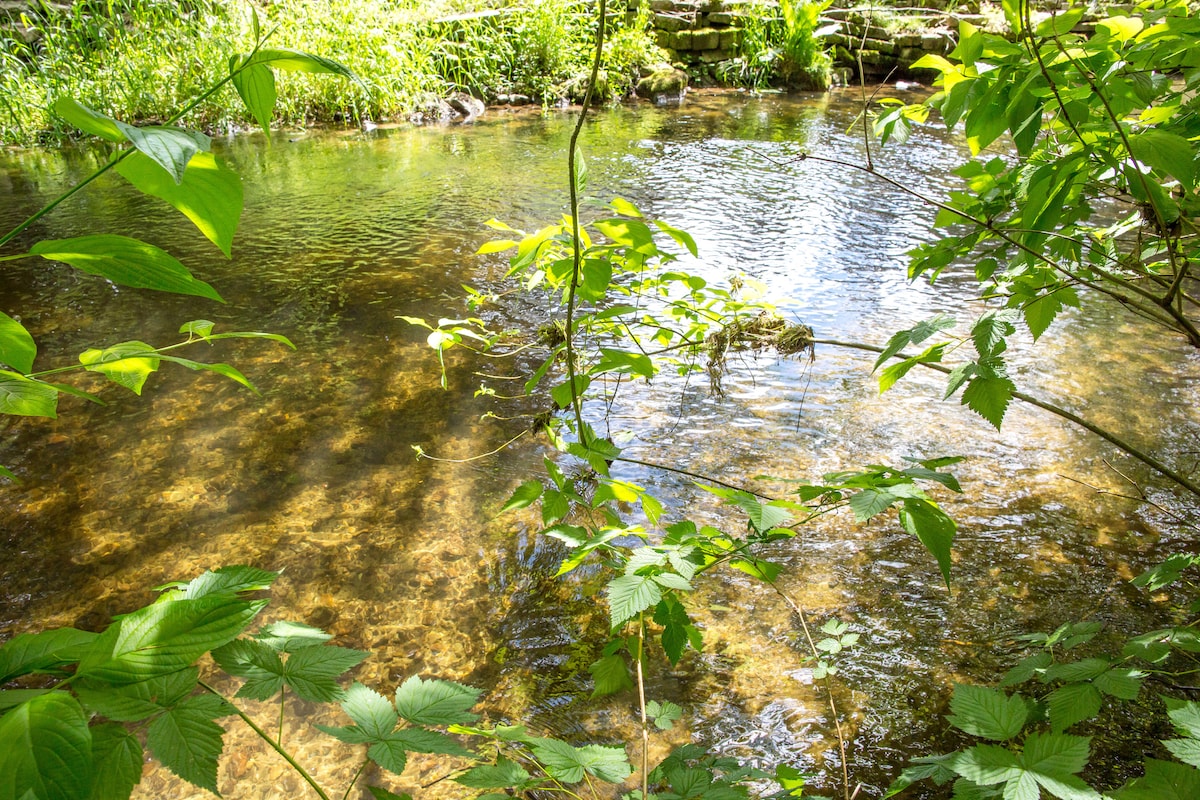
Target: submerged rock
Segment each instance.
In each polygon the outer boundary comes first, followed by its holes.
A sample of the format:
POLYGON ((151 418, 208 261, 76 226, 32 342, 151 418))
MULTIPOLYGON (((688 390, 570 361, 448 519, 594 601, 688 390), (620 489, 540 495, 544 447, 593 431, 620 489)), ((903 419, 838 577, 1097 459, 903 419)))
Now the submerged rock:
POLYGON ((655 70, 638 81, 636 88, 636 94, 640 97, 650 100, 659 106, 671 103, 681 103, 685 96, 688 84, 688 74, 674 67, 664 66, 655 70))

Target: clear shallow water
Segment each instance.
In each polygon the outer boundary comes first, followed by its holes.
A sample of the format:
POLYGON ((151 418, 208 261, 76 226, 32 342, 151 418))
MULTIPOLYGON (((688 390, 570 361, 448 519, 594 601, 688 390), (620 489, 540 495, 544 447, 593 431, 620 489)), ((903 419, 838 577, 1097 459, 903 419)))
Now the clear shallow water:
MULTIPOLYGON (((398 315, 459 316, 462 283, 503 288, 504 258, 474 256, 492 216, 531 230, 563 213, 567 117, 495 116, 469 128, 280 135, 269 148, 254 136, 224 143, 224 153, 246 180, 247 204, 231 262, 160 204, 108 180, 50 217, 33 236, 52 239, 97 231, 129 233, 167 247, 222 293, 228 305, 114 289, 60 267, 24 263, 0 275, 0 293, 38 339, 44 366, 62 363, 87 346, 130 338, 167 343, 182 322, 203 316, 226 329, 266 329, 293 337, 297 352, 259 343, 222 344, 204 355, 234 362, 261 388, 261 398, 212 378, 163 368, 139 399, 105 388, 106 408, 65 400, 59 421, 0 420, 0 461, 21 474, 25 483, 0 489, 0 636, 63 623, 93 628, 151 598, 148 587, 235 561, 283 571, 267 614, 325 626, 342 645, 373 651, 356 678, 386 691, 414 672, 484 685, 492 716, 590 740, 633 742, 633 698, 588 702, 590 660, 607 621, 593 575, 555 581, 559 552, 533 536, 533 518, 495 517, 507 494, 541 464, 542 444, 526 439, 503 455, 463 464, 415 460, 412 445, 449 459, 490 451, 529 423, 480 418, 541 410, 472 397, 481 372, 518 374, 538 358, 512 365, 451 360, 451 392, 438 388, 435 357, 398 315)), ((1156 481, 1097 440, 1053 418, 1014 405, 1002 434, 940 395, 941 378, 917 375, 880 399, 870 376, 871 355, 822 346, 814 363, 744 357, 726 379, 726 398, 713 398, 704 381, 623 388, 605 423, 631 437, 630 454, 747 484, 759 474, 806 479, 868 463, 959 454, 964 497, 940 496, 960 524, 953 595, 946 592, 932 559, 892 521, 857 527, 848 517, 821 520, 775 555, 788 567, 782 586, 819 621, 836 614, 864 636, 844 665, 836 696, 853 736, 851 774, 874 797, 904 759, 944 742, 940 714, 953 681, 990 679, 1016 657, 1011 634, 1087 617, 1129 629, 1153 622, 1155 607, 1121 582, 1181 543, 1167 522, 1071 480, 1118 488, 1105 458, 1164 497, 1156 481)), ((737 271, 764 281, 785 313, 816 328, 818 337, 872 342, 971 296, 969 275, 947 272, 936 292, 904 282, 904 251, 926 235, 930 211, 854 171, 796 158, 802 151, 861 163, 861 136, 846 131, 858 110, 851 95, 811 99, 698 97, 680 110, 621 109, 600 113, 584 133, 593 208, 618 194, 695 235, 702 257, 686 266, 718 281, 737 271)), ((651 668, 650 695, 684 704, 687 724, 655 742, 658 752, 692 737, 727 751, 827 771, 836 759, 827 704, 806 672, 797 621, 775 594, 735 575, 710 578, 698 590, 694 612, 707 632, 705 653, 651 668)), ((1166 457, 1187 465, 1196 449, 1195 356, 1182 345, 1102 307, 1064 320, 1055 340, 1012 354, 1018 383, 1148 444, 1170 443, 1166 457)), ((0 159, 0 226, 20 219, 93 164, 88 153, 16 153, 0 159)), ((226 796, 282 797, 306 791, 275 757, 238 732, 220 774, 226 796)), ((933 133, 877 157, 880 170, 933 195, 953 185, 939 170, 958 156, 957 143, 933 133)), ((700 522, 738 524, 714 500, 678 476, 624 465, 615 474, 653 488, 700 522)), ((296 722, 286 740, 337 792, 358 766, 342 746, 296 722)), ((546 315, 530 303, 509 300, 487 312, 500 325, 529 329, 546 315)), ((191 796, 191 788, 152 768, 139 796, 191 796)), ((445 763, 415 761, 395 788, 418 788, 444 773, 445 763)), ((454 794, 445 780, 421 796, 454 794)))

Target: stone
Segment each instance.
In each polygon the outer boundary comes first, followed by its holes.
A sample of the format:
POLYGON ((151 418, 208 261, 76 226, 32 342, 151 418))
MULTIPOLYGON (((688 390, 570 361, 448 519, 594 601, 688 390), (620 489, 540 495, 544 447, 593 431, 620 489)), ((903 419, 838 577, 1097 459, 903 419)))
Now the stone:
POLYGON ((658 13, 654 15, 653 26, 660 31, 677 31, 691 28, 695 21, 680 15, 664 13, 658 13))
POLYGON ((701 29, 692 31, 692 45, 691 49, 701 51, 718 49, 720 42, 720 33, 713 29, 701 29))
POLYGON ((457 92, 447 98, 446 102, 461 115, 463 124, 471 124, 485 112, 485 106, 482 101, 464 92, 457 92))
POLYGON ((719 48, 727 53, 731 52, 739 46, 742 40, 743 32, 737 28, 721 32, 719 48))
POLYGON ((693 40, 694 36, 694 32, 689 30, 683 30, 671 34, 669 49, 680 51, 689 51, 695 49, 693 40))
POLYGON ((661 69, 638 81, 636 88, 637 96, 647 99, 658 105, 682 102, 686 93, 688 82, 688 75, 681 70, 672 67, 661 69))

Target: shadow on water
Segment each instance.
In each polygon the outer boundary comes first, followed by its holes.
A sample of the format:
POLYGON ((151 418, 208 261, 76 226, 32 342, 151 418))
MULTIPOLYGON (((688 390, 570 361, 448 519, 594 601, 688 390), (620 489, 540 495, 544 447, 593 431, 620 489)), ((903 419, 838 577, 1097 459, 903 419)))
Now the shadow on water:
MULTIPOLYGON (((591 700, 589 667, 608 624, 599 575, 588 571, 558 580, 559 545, 536 537, 533 515, 495 516, 511 489, 539 468, 545 444, 525 435, 505 454, 461 463, 415 459, 414 445, 442 459, 468 459, 520 434, 540 401, 505 403, 474 395, 483 374, 522 376, 539 363, 536 351, 514 365, 452 355, 445 393, 423 334, 397 316, 465 316, 461 284, 506 290, 504 256, 475 257, 491 217, 533 230, 565 211, 562 169, 570 118, 500 115, 470 128, 315 133, 264 143, 251 135, 221 145, 246 181, 246 211, 229 261, 158 204, 109 179, 40 224, 25 241, 101 231, 136 235, 169 248, 227 299, 227 305, 114 289, 59 267, 22 262, 0 275, 0 294, 39 340, 39 367, 68 362, 85 347, 133 338, 165 344, 185 320, 206 317, 225 329, 268 330, 290 336, 297 351, 260 343, 223 343, 192 355, 236 364, 263 392, 259 397, 205 375, 162 369, 138 400, 84 379, 110 402, 104 408, 64 399, 59 420, 0 420, 0 462, 22 474, 23 485, 0 488, 0 629, 5 635, 64 623, 93 628, 151 598, 148 587, 230 562, 284 570, 268 614, 326 627, 345 645, 373 652, 355 677, 386 692, 414 672, 485 685, 490 716, 584 740, 632 743, 637 722, 631 697, 591 700)), ((939 403, 941 379, 918 375, 880 398, 870 377, 870 357, 822 347, 814 363, 745 358, 730 372, 723 400, 693 379, 623 387, 609 408, 589 410, 606 431, 623 435, 634 458, 664 459, 744 485, 763 474, 808 479, 869 463, 960 454, 964 496, 938 496, 960 523, 952 594, 927 554, 892 522, 858 526, 843 518, 822 519, 772 556, 786 567, 781 587, 819 622, 836 615, 864 635, 836 681, 836 699, 851 737, 852 774, 874 796, 907 757, 952 744, 939 720, 954 681, 991 679, 1019 655, 1012 635, 1086 617, 1110 623, 1110 637, 1155 623, 1158 608, 1123 582, 1183 540, 1168 520, 1074 482, 1119 489, 1111 449, 1058 421, 1015 407, 999 434, 954 403, 939 403)), ((680 110, 616 109, 598 114, 585 133, 591 216, 612 196, 622 195, 696 236, 702 255, 685 266, 718 282, 737 272, 761 280, 783 311, 827 337, 882 343, 892 331, 969 302, 971 275, 947 270, 936 292, 904 283, 904 252, 927 234, 928 209, 851 171, 797 157, 804 152, 861 163, 854 99, 836 94, 812 100, 700 96, 680 110)), ((833 719, 808 665, 799 624, 781 598, 739 574, 710 577, 697 590, 694 610, 707 644, 676 667, 651 663, 648 692, 686 707, 686 725, 655 740, 656 754, 693 737, 726 752, 837 773, 833 719)), ((1108 308, 1065 317, 1062 337, 1013 352, 1012 370, 1024 387, 1088 414, 1186 465, 1198 449, 1195 356, 1108 308)), ((1 225, 9 225, 98 162, 96 152, 9 153, 0 161, 1 225)), ((295 778, 239 730, 221 767, 221 789, 266 798, 303 792, 295 778)), ((880 169, 931 195, 946 191, 958 143, 931 132, 906 148, 878 154, 880 169)), ((742 524, 681 476, 621 464, 618 477, 643 484, 669 501, 669 514, 716 525, 742 524)), ((335 787, 358 765, 297 717, 287 725, 287 743, 335 787)), ((511 296, 483 312, 497 326, 531 331, 549 312, 511 296)), ((192 796, 166 771, 150 768, 139 796, 192 796)), ((403 780, 411 790, 444 775, 445 762, 415 759, 403 780)), ((1119 469, 1165 498, 1154 479, 1118 458, 1119 469)), ((427 791, 453 795, 446 780, 427 791)), ((1129 737, 1147 723, 1128 719, 1129 737)))

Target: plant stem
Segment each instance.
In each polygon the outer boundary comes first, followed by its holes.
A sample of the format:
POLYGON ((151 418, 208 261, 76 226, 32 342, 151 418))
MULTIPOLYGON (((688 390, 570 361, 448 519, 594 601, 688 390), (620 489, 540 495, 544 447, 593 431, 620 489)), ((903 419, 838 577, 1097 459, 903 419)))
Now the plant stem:
POLYGON ((577 143, 590 107, 603 55, 606 19, 606 0, 600 0, 597 13, 596 48, 589 81, 583 100, 583 105, 569 141, 568 162, 570 201, 570 212, 572 223, 572 274, 568 292, 565 326, 565 347, 568 377, 574 414, 580 443, 586 448, 590 447, 582 414, 582 404, 576 384, 576 368, 574 354, 574 317, 577 293, 582 265, 582 251, 581 228, 579 218, 579 189, 577 175, 577 143))
POLYGON ((197 684, 205 690, 225 700, 239 717, 265 742, 283 758, 317 794, 323 800, 330 800, 329 796, 305 769, 243 711, 227 699, 224 695, 209 684, 202 680, 197 684))
POLYGON ((358 770, 356 772, 342 797, 342 800, 348 800, 351 792, 357 781, 368 765, 369 761, 365 758, 358 770))
MULTIPOLYGON (((1200 498, 1200 485, 1134 445, 1111 432, 1061 407, 1018 390, 1013 390, 1012 397, 1034 406, 1075 424, 1107 441, 1123 452, 1141 462, 1200 498)), ((884 353, 884 348, 863 343, 823 339, 813 339, 814 343, 878 353, 884 353)), ((941 364, 926 362, 918 362, 922 366, 949 375, 953 370, 941 364)), ((913 354, 897 353, 892 357, 902 359, 914 358, 913 354)))
POLYGON ((644 644, 645 627, 643 613, 639 613, 638 627, 637 653, 635 659, 642 738, 641 769, 642 800, 648 800, 649 750, 649 732, 646 708, 643 668, 644 644))

